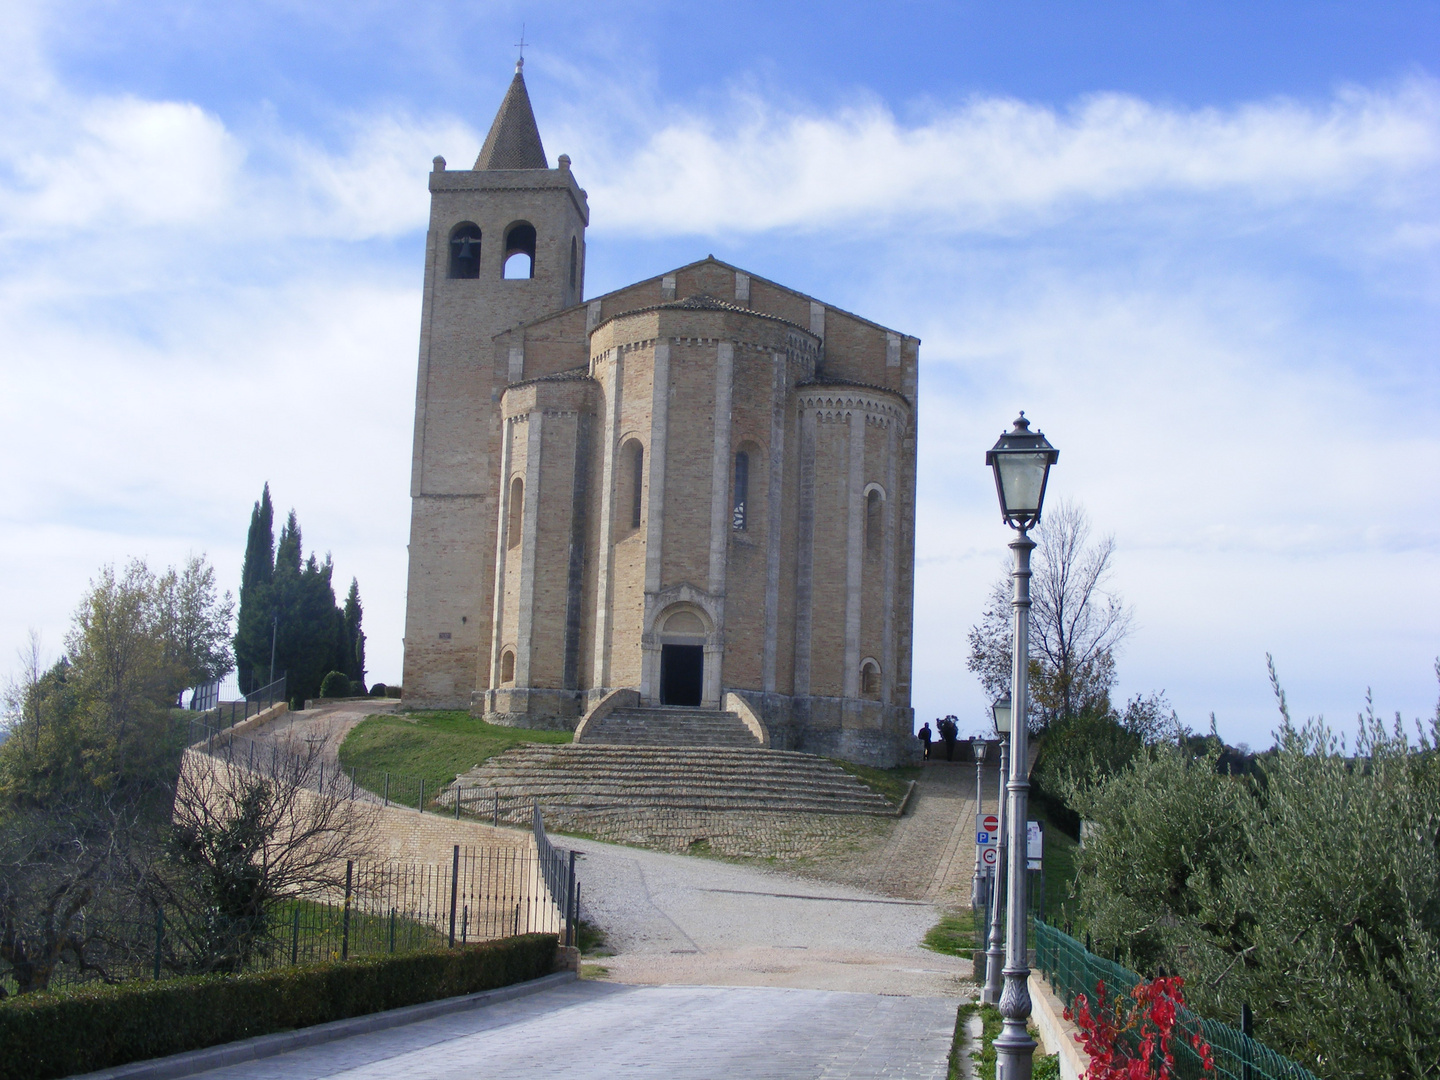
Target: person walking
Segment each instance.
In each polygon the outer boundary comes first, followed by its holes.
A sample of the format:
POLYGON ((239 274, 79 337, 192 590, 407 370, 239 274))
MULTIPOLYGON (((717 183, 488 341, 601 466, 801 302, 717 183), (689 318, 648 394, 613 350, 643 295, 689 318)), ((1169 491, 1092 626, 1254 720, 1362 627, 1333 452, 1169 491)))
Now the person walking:
POLYGON ((953 716, 947 716, 939 722, 940 733, 945 744, 947 761, 953 761, 953 756, 955 744, 958 737, 958 724, 953 716))
POLYGON ((923 749, 923 760, 929 761, 931 754, 931 746, 933 735, 929 722, 925 722, 919 732, 918 737, 922 743, 923 749))

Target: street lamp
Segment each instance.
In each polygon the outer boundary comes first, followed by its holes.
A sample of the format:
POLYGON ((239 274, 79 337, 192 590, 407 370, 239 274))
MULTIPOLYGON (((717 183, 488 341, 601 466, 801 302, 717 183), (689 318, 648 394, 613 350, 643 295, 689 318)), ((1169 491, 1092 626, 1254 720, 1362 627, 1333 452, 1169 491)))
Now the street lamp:
MULTIPOLYGON (((990 742, 982 736, 977 736, 971 739, 973 756, 976 764, 976 805, 977 825, 983 816, 982 783, 982 765, 990 742)), ((976 843, 975 868, 972 878, 972 911, 981 907, 981 854, 980 845, 976 843)))
MULTIPOLYGON (((1032 432, 1022 411, 1011 431, 1003 433, 984 461, 993 470, 1003 521, 1019 533, 1009 546, 1014 553, 1012 704, 1007 819, 1021 830, 1028 814, 1027 722, 1030 588, 1030 555, 1035 545, 1026 534, 1039 523, 1049 471, 1059 455, 1040 432, 1032 432)), ((1024 844, 1009 844, 1005 983, 999 1006, 1004 1029, 994 1042, 997 1055, 996 1080, 1031 1080, 1034 1043, 1026 1031, 1032 1003, 1029 996, 1026 909, 1026 852, 1024 844)))
MULTIPOLYGON (((996 865, 993 872, 988 918, 988 937, 986 955, 985 985, 982 990, 982 1002, 997 1006, 1001 999, 1001 977, 1005 946, 1002 922, 1004 910, 1001 899, 1000 875, 1004 866, 1009 832, 1003 796, 999 801, 996 865)), ((1012 719, 1012 703, 1008 692, 991 707, 997 733, 1001 736, 997 791, 1004 792, 1008 750, 1004 737, 1011 733, 1012 719)))

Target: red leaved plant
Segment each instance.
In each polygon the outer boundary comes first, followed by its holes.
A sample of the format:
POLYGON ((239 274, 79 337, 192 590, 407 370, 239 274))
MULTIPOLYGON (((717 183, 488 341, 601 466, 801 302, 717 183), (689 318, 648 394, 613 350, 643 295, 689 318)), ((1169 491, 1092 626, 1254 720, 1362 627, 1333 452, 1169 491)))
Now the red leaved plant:
POLYGON ((1080 1029, 1077 1039, 1090 1058, 1090 1065, 1083 1080, 1163 1080, 1175 1077, 1172 1047, 1175 1037, 1186 1038, 1200 1058, 1202 1068, 1209 1073, 1214 1067, 1211 1046, 1197 1033, 1176 1032, 1177 1012, 1183 1004, 1182 977, 1160 977, 1134 986, 1129 999, 1122 998, 1107 1008, 1105 983, 1098 982, 1094 1011, 1084 993, 1077 996, 1074 1011, 1065 1009, 1065 1019, 1074 1019, 1080 1029))

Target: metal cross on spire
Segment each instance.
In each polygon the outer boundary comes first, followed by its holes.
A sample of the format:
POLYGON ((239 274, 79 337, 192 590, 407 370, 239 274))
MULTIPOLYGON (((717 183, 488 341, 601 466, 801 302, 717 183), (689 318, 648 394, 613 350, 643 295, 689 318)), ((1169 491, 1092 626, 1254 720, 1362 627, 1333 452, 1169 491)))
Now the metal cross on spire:
POLYGON ((513 44, 521 51, 517 61, 516 70, 518 72, 522 70, 524 61, 523 51, 526 44, 525 37, 525 25, 522 21, 522 33, 519 42, 513 44))

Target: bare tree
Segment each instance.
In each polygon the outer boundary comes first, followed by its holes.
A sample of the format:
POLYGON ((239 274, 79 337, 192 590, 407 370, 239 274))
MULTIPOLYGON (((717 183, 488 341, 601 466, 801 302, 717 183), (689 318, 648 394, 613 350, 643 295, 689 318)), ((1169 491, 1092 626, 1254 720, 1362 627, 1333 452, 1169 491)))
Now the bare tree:
POLYGON ((345 861, 370 852, 377 814, 373 803, 350 798, 350 780, 334 768, 326 775, 322 743, 313 741, 291 746, 225 741, 206 752, 188 751, 177 780, 169 855, 155 870, 150 884, 156 901, 175 913, 173 950, 167 962, 179 970, 241 970, 270 943, 278 907, 291 901, 337 899, 345 883, 345 861))
MULTIPOLYGON (((1133 612, 1109 587, 1115 544, 1112 534, 1090 543, 1090 522, 1083 508, 1063 500, 1055 505, 1038 529, 1031 587, 1031 659, 1032 725, 1038 728, 1088 709, 1109 706, 1108 694, 1115 677, 1114 653, 1131 628, 1133 612)), ((1011 582, 1008 575, 994 585, 979 623, 969 632, 969 669, 977 674, 992 700, 1009 690, 1011 679, 1012 635, 1011 582)))
POLYGON ((114 982, 115 945, 122 945, 114 928, 133 924, 134 867, 137 845, 143 846, 148 833, 143 804, 134 798, 93 791, 56 796, 43 806, 10 807, 0 819, 0 960, 21 993, 47 989, 61 963, 114 982))

